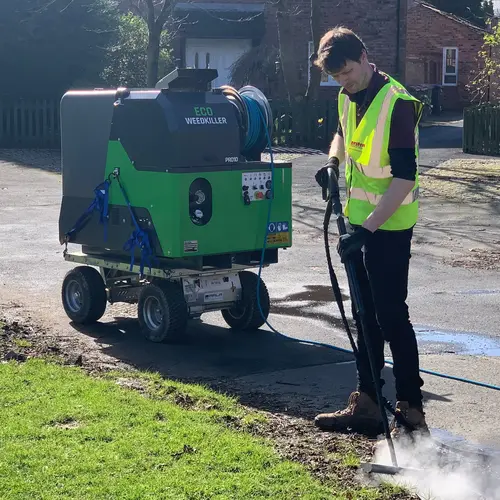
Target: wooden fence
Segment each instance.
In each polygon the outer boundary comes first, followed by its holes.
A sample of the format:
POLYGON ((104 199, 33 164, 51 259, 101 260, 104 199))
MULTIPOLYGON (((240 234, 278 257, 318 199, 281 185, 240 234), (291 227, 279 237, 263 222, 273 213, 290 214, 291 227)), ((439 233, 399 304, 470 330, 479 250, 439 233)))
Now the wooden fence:
POLYGON ((500 156, 500 107, 488 104, 464 109, 463 144, 463 152, 473 154, 500 156))
POLYGON ((59 114, 59 99, 34 99, 30 100, 20 99, 0 99, 0 147, 7 148, 60 148, 59 114))
MULTIPOLYGON (((60 148, 59 99, 0 99, 0 148, 60 148)), ((273 140, 275 146, 296 147, 303 147, 319 149, 328 148, 337 127, 337 101, 317 101, 310 103, 300 103, 291 105, 287 102, 271 101, 274 125, 273 140)))
POLYGON ((337 127, 338 121, 337 100, 327 101, 322 100, 309 103, 299 103, 291 105, 287 102, 271 101, 271 107, 273 112, 274 126, 273 142, 275 146, 302 147, 321 149, 328 148, 333 138, 333 134, 337 127))

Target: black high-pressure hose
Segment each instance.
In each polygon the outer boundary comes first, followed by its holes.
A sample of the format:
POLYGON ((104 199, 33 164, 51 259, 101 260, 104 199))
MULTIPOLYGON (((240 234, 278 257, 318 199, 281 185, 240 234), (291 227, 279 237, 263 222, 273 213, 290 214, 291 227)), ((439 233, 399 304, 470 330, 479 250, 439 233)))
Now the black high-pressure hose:
MULTIPOLYGON (((365 310, 355 272, 353 262, 348 260, 345 265, 353 305, 361 324, 361 330, 358 335, 363 335, 377 397, 377 401, 383 423, 385 435, 387 440, 393 464, 397 468, 397 461, 393 442, 391 437, 386 409, 406 427, 411 430, 415 428, 400 415, 396 413, 389 401, 383 396, 379 377, 376 372, 371 339, 367 333, 365 310)), ((325 249, 332 288, 355 358, 359 357, 359 351, 356 345, 345 314, 339 283, 332 265, 329 241, 329 226, 332 212, 336 215, 339 237, 347 233, 346 226, 343 216, 338 181, 333 169, 328 168, 328 185, 322 189, 323 200, 327 202, 324 220, 324 231, 325 249)))
POLYGON ((324 241, 325 249, 332 289, 341 314, 342 320, 348 336, 355 357, 358 357, 358 349, 349 326, 346 316, 340 288, 332 263, 330 250, 329 237, 329 226, 333 210, 337 216, 337 224, 339 228, 339 234, 346 234, 345 222, 339 215, 342 211, 340 199, 339 187, 336 181, 333 169, 328 169, 328 186, 322 188, 323 201, 327 201, 327 206, 325 213, 323 225, 324 233, 324 241))

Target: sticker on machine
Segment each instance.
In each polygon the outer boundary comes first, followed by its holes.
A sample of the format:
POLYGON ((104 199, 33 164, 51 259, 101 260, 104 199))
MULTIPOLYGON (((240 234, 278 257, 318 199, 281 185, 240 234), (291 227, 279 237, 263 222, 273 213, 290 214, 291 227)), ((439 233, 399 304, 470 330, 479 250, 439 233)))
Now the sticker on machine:
POLYGON ((267 245, 284 244, 289 244, 290 242, 290 233, 288 232, 283 232, 279 233, 274 233, 268 234, 266 243, 267 245))
POLYGON ((184 251, 185 253, 198 252, 198 241, 196 240, 187 240, 185 241, 184 242, 184 251))
POLYGON ((268 228, 268 232, 269 234, 280 233, 285 233, 289 232, 289 223, 288 221, 285 221, 281 222, 270 222, 268 228))
POLYGON ((209 292, 204 294, 204 302, 223 302, 224 300, 224 296, 223 292, 209 292))

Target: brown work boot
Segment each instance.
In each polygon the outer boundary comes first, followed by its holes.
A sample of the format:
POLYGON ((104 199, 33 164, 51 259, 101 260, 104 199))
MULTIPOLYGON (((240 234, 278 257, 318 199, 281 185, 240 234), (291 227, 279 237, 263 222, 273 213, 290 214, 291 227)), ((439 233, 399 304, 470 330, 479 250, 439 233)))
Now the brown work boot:
POLYGON ((365 393, 361 392, 354 392, 350 395, 347 408, 333 413, 328 413, 317 415, 315 419, 315 425, 322 430, 343 432, 348 430, 362 434, 375 435, 379 434, 383 432, 383 424, 379 409, 375 401, 365 393))
POLYGON ((391 432, 391 436, 393 439, 397 439, 404 435, 409 435, 414 438, 416 435, 429 436, 430 432, 425 419, 425 414, 422 409, 409 406, 408 402, 398 401, 395 408, 396 414, 401 415, 410 425, 414 427, 414 430, 409 429, 403 424, 399 422, 394 418, 390 425, 391 432))

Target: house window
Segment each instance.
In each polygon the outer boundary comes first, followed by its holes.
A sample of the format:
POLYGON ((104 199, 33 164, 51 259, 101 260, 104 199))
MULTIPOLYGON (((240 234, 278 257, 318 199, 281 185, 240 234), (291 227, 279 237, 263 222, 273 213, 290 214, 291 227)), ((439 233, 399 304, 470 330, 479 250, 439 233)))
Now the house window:
POLYGON ((450 47, 444 47, 443 50, 443 73, 442 84, 445 86, 456 86, 458 83, 458 48, 450 47))
MULTIPOLYGON (((334 80, 331 76, 324 73, 322 73, 321 78, 320 85, 323 86, 340 86, 339 83, 334 80)), ((308 44, 308 65, 307 63, 308 71, 308 83, 310 79, 310 58, 313 53, 314 49, 314 44, 311 40, 308 44)))

